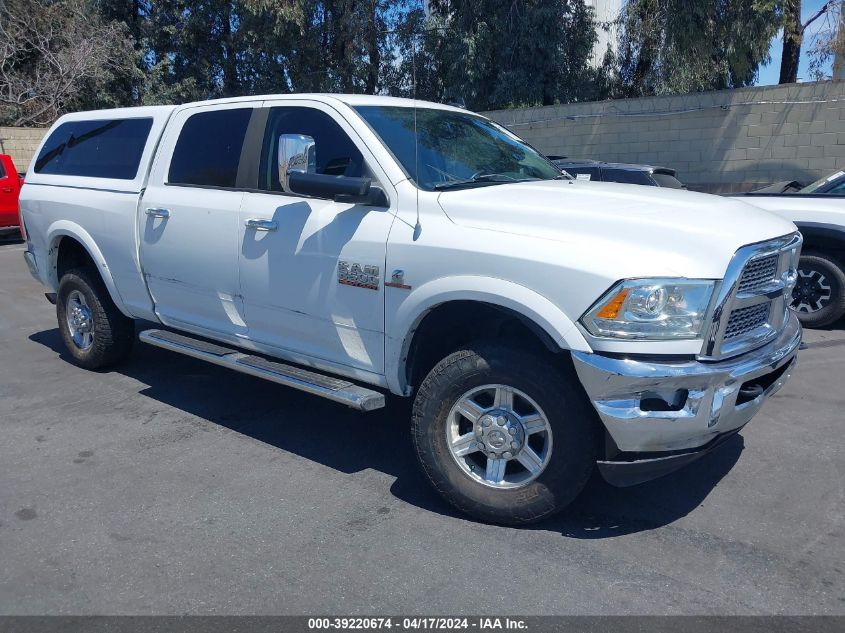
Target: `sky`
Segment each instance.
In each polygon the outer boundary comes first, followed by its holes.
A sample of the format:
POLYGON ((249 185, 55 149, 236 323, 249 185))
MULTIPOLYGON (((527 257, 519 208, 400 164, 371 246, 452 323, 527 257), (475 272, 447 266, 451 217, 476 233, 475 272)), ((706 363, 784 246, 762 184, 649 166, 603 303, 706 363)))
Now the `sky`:
MULTIPOLYGON (((757 85, 773 85, 778 83, 783 42, 781 33, 773 40, 770 51, 771 61, 768 65, 760 67, 757 85)), ((798 74, 798 81, 807 81, 812 80, 808 72, 809 59, 806 51, 811 47, 814 36, 821 30, 828 29, 831 25, 829 20, 824 15, 811 25, 805 34, 798 74)), ((803 0, 802 7, 802 24, 814 14, 825 4, 825 0, 803 0)), ((828 76, 831 72, 831 65, 829 62, 825 71, 828 76)))

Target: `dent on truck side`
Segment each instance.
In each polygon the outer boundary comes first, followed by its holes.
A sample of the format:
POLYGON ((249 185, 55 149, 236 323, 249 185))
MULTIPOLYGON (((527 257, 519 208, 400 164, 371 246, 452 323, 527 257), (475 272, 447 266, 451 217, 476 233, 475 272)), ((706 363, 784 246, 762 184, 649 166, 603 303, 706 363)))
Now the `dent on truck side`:
POLYGON ((475 301, 504 308, 522 317, 547 335, 562 350, 591 352, 591 349, 572 319, 548 299, 528 288, 508 280, 466 275, 458 275, 431 280, 416 288, 403 300, 393 314, 388 313, 386 324, 387 349, 386 368, 386 377, 390 390, 398 394, 406 394, 410 386, 407 382, 407 360, 414 337, 420 324, 428 313, 436 307, 455 301, 475 301))

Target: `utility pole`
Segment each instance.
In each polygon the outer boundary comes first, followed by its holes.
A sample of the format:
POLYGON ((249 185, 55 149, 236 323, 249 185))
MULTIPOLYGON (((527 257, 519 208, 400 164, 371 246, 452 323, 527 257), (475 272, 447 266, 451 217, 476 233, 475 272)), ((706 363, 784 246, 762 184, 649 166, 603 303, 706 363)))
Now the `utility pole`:
POLYGON ((845 0, 841 0, 839 6, 839 14, 837 24, 837 29, 834 41, 834 56, 832 72, 832 79, 835 81, 845 81, 845 0))

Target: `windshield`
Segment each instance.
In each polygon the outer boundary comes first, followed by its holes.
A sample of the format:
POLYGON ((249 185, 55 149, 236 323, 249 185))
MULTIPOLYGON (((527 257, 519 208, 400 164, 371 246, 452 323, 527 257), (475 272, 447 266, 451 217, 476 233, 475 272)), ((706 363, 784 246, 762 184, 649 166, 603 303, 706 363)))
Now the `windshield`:
POLYGON ((837 179, 845 176, 845 172, 839 171, 832 175, 822 178, 798 191, 800 193, 813 193, 837 179))
POLYGON ((504 182, 561 179, 561 171, 535 150, 499 126, 488 120, 471 114, 437 109, 388 106, 362 106, 355 108, 393 154, 411 180, 420 188, 429 191, 455 186, 485 185, 504 182), (415 156, 415 110, 419 157, 415 156))

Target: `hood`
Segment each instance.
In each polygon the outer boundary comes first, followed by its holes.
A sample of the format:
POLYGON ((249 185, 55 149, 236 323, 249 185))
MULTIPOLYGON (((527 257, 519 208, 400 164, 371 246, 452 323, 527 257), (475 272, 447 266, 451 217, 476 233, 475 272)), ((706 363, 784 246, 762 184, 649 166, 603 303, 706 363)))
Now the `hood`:
POLYGON ((794 232, 797 228, 790 222, 743 202, 718 196, 649 186, 560 180, 499 184, 442 192, 437 199, 445 213, 456 224, 480 229, 526 236, 568 244, 569 248, 618 262, 629 272, 625 276, 667 275, 687 277, 721 278, 733 254, 742 246, 770 239, 794 232))

